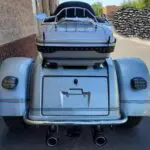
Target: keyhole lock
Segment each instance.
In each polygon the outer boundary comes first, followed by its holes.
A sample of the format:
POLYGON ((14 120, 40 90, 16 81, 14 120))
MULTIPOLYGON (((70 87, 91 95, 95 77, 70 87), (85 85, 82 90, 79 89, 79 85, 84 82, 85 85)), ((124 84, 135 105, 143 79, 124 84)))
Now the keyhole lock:
POLYGON ((78 79, 74 79, 74 84, 77 85, 78 83, 78 79))

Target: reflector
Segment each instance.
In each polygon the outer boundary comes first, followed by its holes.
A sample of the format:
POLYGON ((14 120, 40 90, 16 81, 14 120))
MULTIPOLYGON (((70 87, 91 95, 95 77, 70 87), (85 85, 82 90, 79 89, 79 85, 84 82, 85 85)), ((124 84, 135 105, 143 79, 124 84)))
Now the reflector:
POLYGON ((147 81, 144 79, 140 77, 135 77, 137 78, 133 78, 131 81, 131 87, 134 89, 138 90, 142 90, 147 88, 147 81))

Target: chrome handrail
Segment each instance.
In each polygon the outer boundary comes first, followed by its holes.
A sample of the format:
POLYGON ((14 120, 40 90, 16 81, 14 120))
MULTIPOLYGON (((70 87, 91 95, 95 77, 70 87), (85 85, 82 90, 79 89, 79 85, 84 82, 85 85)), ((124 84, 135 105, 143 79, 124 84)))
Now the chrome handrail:
POLYGON ((95 15, 92 14, 92 12, 85 8, 79 7, 69 7, 67 8, 65 8, 58 12, 57 15, 56 15, 54 20, 55 20, 56 23, 58 19, 58 17, 65 9, 65 16, 67 16, 68 12, 69 9, 74 9, 74 16, 78 15, 77 14, 76 12, 77 10, 78 9, 83 10, 83 16, 87 17, 85 15, 87 11, 94 19, 94 21, 98 23, 98 21, 95 15))
MULTIPOLYGON (((58 21, 58 17, 61 13, 65 11, 65 17, 63 21, 65 21, 65 18, 68 19, 70 18, 66 15, 68 15, 68 10, 73 9, 74 9, 74 15, 76 18, 80 18, 78 17, 77 16, 77 10, 80 9, 78 10, 83 10, 83 15, 85 18, 89 18, 90 17, 86 17, 86 12, 90 14, 88 15, 92 15, 91 16, 90 20, 91 18, 95 23, 95 24, 91 22, 91 23, 95 25, 95 32, 97 29, 97 25, 98 21, 96 17, 96 16, 93 15, 92 12, 85 8, 79 7, 67 7, 69 8, 65 8, 58 12, 57 15, 56 14, 54 21, 55 19, 54 23, 55 21, 55 29, 57 32, 57 26, 59 22, 58 21)), ((67 23, 66 25, 66 32, 67 30, 67 23)))

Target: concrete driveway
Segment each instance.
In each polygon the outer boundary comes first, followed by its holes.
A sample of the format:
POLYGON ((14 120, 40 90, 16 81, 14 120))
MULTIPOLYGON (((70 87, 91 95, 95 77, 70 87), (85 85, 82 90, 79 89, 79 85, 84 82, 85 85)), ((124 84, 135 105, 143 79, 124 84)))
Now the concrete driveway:
MULTIPOLYGON (((47 150, 51 149, 56 150, 96 150, 100 149, 93 143, 91 132, 89 127, 83 127, 82 133, 80 137, 76 139, 67 137, 66 138, 65 133, 61 132, 61 139, 60 143, 61 144, 56 147, 52 148, 46 146, 45 141, 45 137, 47 129, 47 127, 30 127, 29 129, 22 131, 17 131, 13 132, 9 131, 5 125, 4 126, 3 120, 0 120, 0 150, 47 150)), ((150 136, 149 132, 150 128, 150 119, 146 118, 145 118, 137 128, 130 130, 125 130, 117 128, 113 128, 105 127, 104 132, 104 134, 107 138, 108 143, 100 150, 149 150, 150 148, 150 136)))
MULTIPOLYGON (((66 137, 62 132, 61 137, 60 145, 54 148, 50 148, 45 145, 45 136, 47 128, 48 127, 31 127, 28 129, 23 131, 19 131, 13 132, 9 131, 5 125, 2 119, 0 119, 0 150, 47 150, 51 149, 58 150, 95 150, 99 149, 99 148, 94 145, 92 139, 90 128, 84 127, 83 128, 82 134, 79 138, 75 139, 66 137)), ((150 127, 150 119, 148 118, 144 118, 140 125, 136 128, 132 130, 122 130, 122 129, 106 127, 104 131, 105 136, 109 139, 107 145, 100 149, 104 150, 149 150, 150 148, 150 133, 149 135, 150 127)), ((144 60, 147 64, 150 70, 150 47, 146 44, 136 41, 136 42, 126 39, 122 38, 118 38, 118 42, 117 45, 116 50, 112 55, 112 57, 116 58, 121 57, 138 57, 144 60)))
POLYGON ((140 58, 148 65, 149 71, 150 69, 150 41, 142 41, 134 38, 128 39, 130 38, 126 38, 116 35, 115 35, 117 39, 117 45, 115 51, 112 55, 113 58, 126 57, 135 57, 140 58))

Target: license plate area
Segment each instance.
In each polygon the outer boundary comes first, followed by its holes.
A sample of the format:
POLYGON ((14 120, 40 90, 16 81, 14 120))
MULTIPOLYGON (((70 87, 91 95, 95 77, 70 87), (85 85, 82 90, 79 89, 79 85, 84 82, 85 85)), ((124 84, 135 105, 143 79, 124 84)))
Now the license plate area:
POLYGON ((93 116, 100 115, 108 115, 108 90, 107 77, 70 77, 66 76, 64 77, 44 77, 43 82, 42 103, 42 114, 44 115, 59 116, 64 116, 76 115, 74 116, 81 115, 89 115, 95 115, 93 116))

